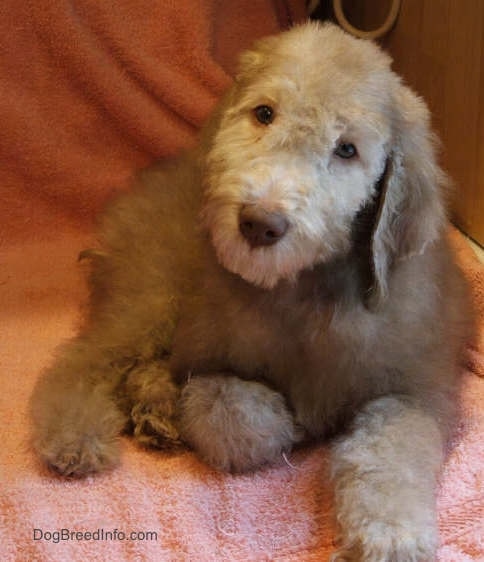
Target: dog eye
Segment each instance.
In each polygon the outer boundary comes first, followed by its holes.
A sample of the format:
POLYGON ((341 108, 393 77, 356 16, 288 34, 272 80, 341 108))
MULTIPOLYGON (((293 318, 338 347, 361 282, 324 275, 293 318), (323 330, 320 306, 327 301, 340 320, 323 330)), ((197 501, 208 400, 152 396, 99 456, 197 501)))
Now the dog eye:
POLYGON ((340 157, 345 159, 349 159, 355 157, 357 154, 357 150, 354 144, 350 143, 347 143, 343 142, 338 145, 334 152, 336 155, 340 157))
POLYGON ((275 115, 274 109, 270 106, 266 105, 258 105, 253 111, 256 119, 260 123, 264 125, 268 125, 272 123, 274 119, 275 115))

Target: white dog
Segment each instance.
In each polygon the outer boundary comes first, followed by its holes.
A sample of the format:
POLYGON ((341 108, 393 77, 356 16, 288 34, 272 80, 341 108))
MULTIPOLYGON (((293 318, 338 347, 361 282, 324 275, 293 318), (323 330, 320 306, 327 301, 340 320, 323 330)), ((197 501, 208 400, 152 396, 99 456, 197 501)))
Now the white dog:
POLYGON ((445 239, 444 176, 436 162, 427 108, 390 69, 390 59, 373 44, 352 38, 332 25, 307 24, 262 41, 243 55, 235 82, 204 131, 199 148, 173 163, 146 171, 135 193, 122 198, 104 218, 101 249, 84 253, 93 261, 91 309, 82 333, 62 350, 58 359, 38 384, 32 400, 35 448, 47 464, 63 475, 78 476, 112 467, 118 461, 118 433, 129 428, 140 442, 164 449, 188 442, 209 464, 222 470, 245 471, 280 460, 281 454, 303 439, 318 439, 338 433, 331 450, 337 515, 342 528, 341 557, 354 560, 406 562, 432 559, 438 542, 434 502, 437 479, 449 424, 460 351, 471 327, 465 288, 445 239))

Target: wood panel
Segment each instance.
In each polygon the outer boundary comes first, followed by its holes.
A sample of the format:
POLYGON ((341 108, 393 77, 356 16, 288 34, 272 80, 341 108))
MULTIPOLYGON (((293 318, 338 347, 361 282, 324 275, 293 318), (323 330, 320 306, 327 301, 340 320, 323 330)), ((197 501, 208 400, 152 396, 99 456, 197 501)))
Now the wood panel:
MULTIPOLYGON (((380 43, 394 56, 394 67, 418 93, 425 97, 433 113, 435 126, 443 141, 442 162, 454 181, 455 188, 452 206, 454 221, 470 236, 484 246, 484 0, 403 0, 396 28, 380 43)), ((365 29, 372 29, 383 21, 388 10, 391 0, 347 0, 344 7, 353 24, 365 29)))

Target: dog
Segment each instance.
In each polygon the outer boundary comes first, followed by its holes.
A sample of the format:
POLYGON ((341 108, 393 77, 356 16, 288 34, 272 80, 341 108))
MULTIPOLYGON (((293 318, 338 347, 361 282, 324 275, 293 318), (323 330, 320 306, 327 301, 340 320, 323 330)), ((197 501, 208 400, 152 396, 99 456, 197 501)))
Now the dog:
POLYGON ((170 164, 159 164, 141 174, 134 191, 116 201, 102 219, 100 248, 81 253, 91 263, 89 308, 81 334, 61 348, 53 365, 38 381, 31 402, 34 448, 47 465, 63 476, 81 476, 111 468, 119 461, 118 436, 129 430, 141 444, 168 450, 189 444, 209 465, 223 471, 246 472, 277 461, 296 444, 330 437, 336 515, 343 533, 337 557, 349 560, 408 562, 433 559, 438 542, 435 506, 436 485, 453 416, 459 364, 471 328, 468 292, 448 246, 446 200, 448 180, 436 160, 436 141, 425 104, 391 69, 391 59, 373 43, 353 38, 331 24, 308 23, 260 41, 240 56, 240 67, 233 84, 201 133, 199 145, 170 164))

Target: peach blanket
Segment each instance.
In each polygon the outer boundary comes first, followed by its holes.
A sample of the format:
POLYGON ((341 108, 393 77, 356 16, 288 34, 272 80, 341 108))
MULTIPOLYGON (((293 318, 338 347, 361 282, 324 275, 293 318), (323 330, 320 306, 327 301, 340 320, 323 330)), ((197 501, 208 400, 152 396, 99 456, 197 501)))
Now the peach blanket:
MULTIPOLYGON (((221 475, 209 469, 188 452, 174 455, 143 451, 124 438, 122 466, 112 473, 77 481, 64 481, 48 474, 32 455, 28 441, 27 401, 37 376, 49 363, 56 346, 75 332, 86 290, 76 260, 78 252, 91 244, 91 218, 117 186, 124 187, 132 170, 192 142, 193 134, 229 80, 235 53, 254 37, 271 32, 300 17, 303 2, 188 0, 122 0, 118 2, 43 0, 24 2, 4 0, 0 9, 0 77, 2 81, 0 144, 0 334, 0 417, 2 424, 0 455, 0 560, 5 561, 147 560, 201 562, 241 560, 326 561, 336 534, 332 513, 326 446, 317 444, 292 454, 289 462, 249 476, 221 475)), ((475 374, 484 371, 484 271, 454 231, 453 236, 463 267, 472 283, 481 321, 481 337, 471 351, 468 371, 462 373, 461 416, 443 473, 439 498, 439 516, 442 538, 439 562, 476 562, 484 559, 484 499, 483 495, 484 381, 475 374)))

